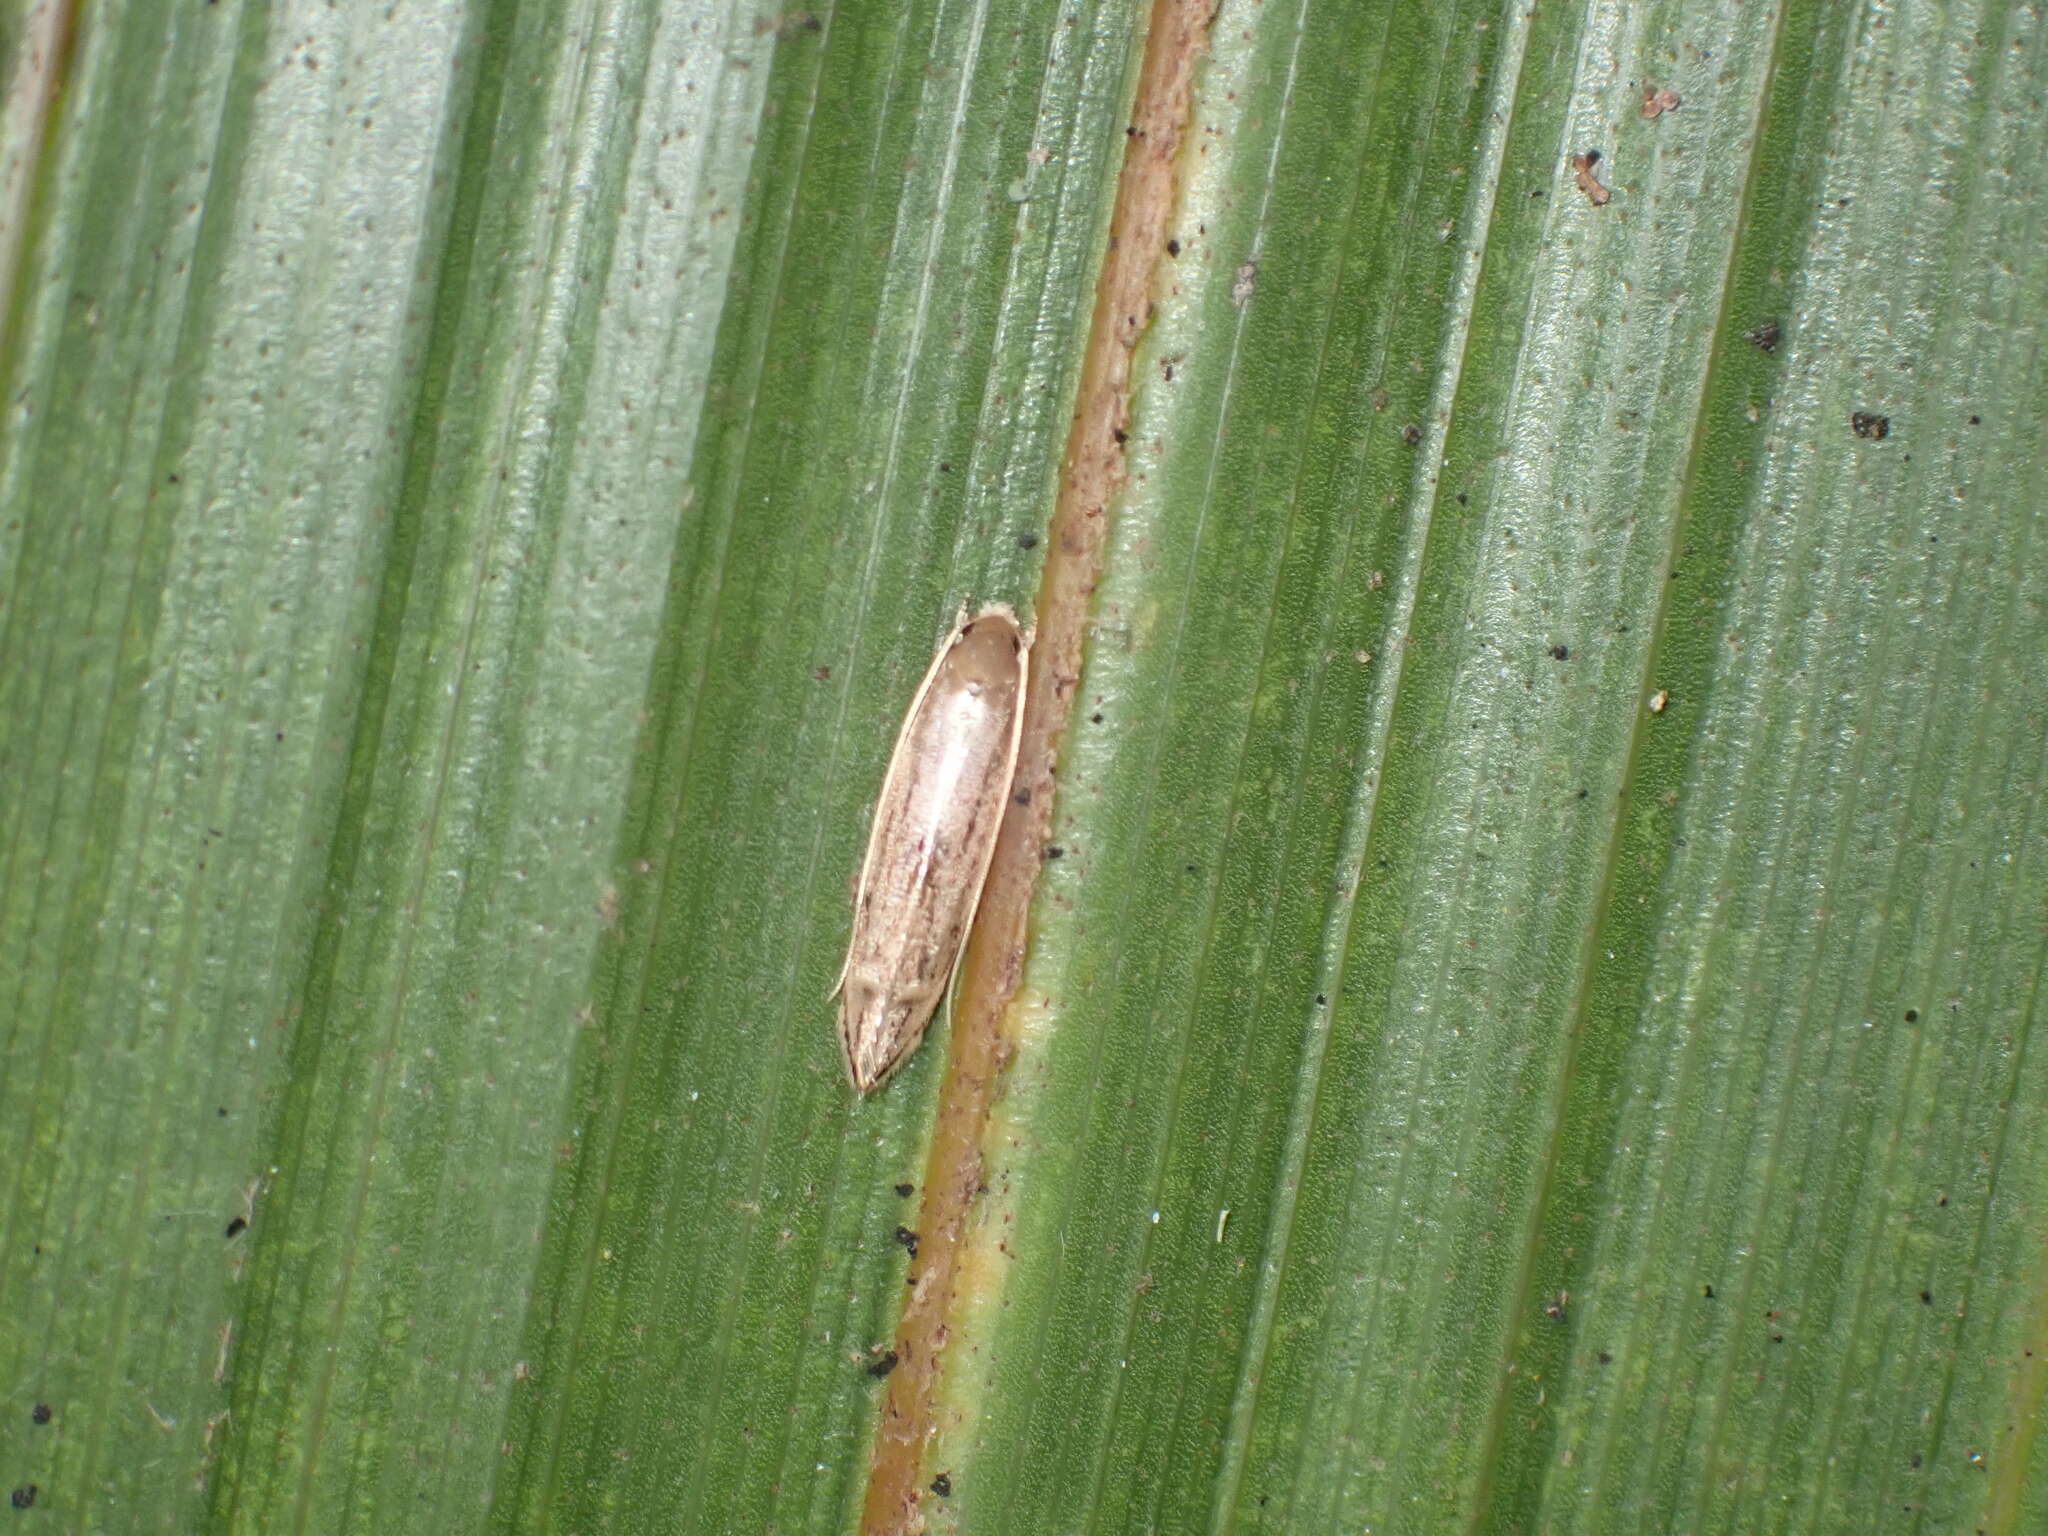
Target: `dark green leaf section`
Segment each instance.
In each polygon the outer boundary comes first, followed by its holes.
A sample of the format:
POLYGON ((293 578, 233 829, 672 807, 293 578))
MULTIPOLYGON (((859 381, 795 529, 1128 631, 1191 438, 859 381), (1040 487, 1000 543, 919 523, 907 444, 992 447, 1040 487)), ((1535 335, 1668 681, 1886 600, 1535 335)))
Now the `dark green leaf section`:
POLYGON ((1670 588, 1648 683, 1673 701, 1640 732, 1535 1265, 1535 1293, 1572 1292, 1568 1328, 1525 1315, 1502 1432, 1503 1502, 1535 1502, 1578 1524, 1756 1529, 1786 1518, 1813 1530, 2030 1528, 1992 1518, 1996 1487, 2041 1483, 2018 1419, 2038 1327, 2047 1065, 2028 1040, 2041 1006, 2044 752, 2042 502, 2021 488, 2039 473, 2048 390, 2038 331, 2048 272, 2036 253, 2047 189, 2034 119, 2044 76, 2039 25, 1990 7, 1897 29, 1828 8, 1789 11, 1780 28, 1724 313, 1692 448, 1670 588), (1781 338, 1768 354, 1746 336, 1774 319, 1781 338))
POLYGON ((714 423, 679 490, 688 512, 678 545, 623 848, 619 928, 602 950, 574 1086, 497 1508, 505 1529, 844 1530, 859 1510, 879 1372, 912 1261, 893 1233, 917 1211, 894 1187, 917 1179, 943 1032, 880 1097, 857 1103, 847 1086, 826 997, 842 955, 849 891, 873 798, 902 709, 957 603, 1001 597, 1027 605, 1075 385, 1134 57, 1129 6, 876 7, 795 24, 775 55, 705 410, 714 423))
MULTIPOLYGON (((559 1155, 571 1060, 590 1012, 592 955, 620 900, 613 860, 684 493, 682 469, 706 430, 700 407, 773 36, 746 12, 592 7, 497 7, 471 16, 426 166, 384 168, 388 179, 431 176, 451 200, 444 243, 425 267, 427 331, 414 410, 386 425, 406 446, 324 894, 279 1109, 266 1226, 243 1307, 227 1450, 212 1489, 215 1521, 232 1529, 460 1528, 480 1523, 499 1470, 547 1187, 559 1155)), ((404 50, 402 25, 381 46, 404 50)))
POLYGON ((390 426, 411 412, 421 334, 419 270, 446 211, 427 176, 389 183, 390 162, 432 155, 460 36, 443 20, 408 28, 404 48, 351 50, 329 20, 277 36, 262 11, 194 6, 164 12, 113 4, 82 11, 39 164, 3 356, 6 430, 0 445, 0 1111, 0 1382, 0 1484, 36 1487, 35 1515, 69 1529, 197 1529, 206 1475, 222 1450, 251 1250, 268 1236, 272 1124, 324 882, 403 456, 390 426))
POLYGON ((2048 692, 2041 679, 2044 257, 2041 18, 2009 7, 1363 8, 1223 6, 1200 102, 1202 140, 1133 425, 1134 464, 1062 780, 1059 833, 1021 1006, 1027 1037, 994 1135, 985 1243, 1007 1280, 961 1330, 942 1467, 961 1530, 2027 1529, 2038 1518, 2045 1071, 2038 1049, 2048 692), (1681 103, 1645 117, 1653 86, 1681 103))

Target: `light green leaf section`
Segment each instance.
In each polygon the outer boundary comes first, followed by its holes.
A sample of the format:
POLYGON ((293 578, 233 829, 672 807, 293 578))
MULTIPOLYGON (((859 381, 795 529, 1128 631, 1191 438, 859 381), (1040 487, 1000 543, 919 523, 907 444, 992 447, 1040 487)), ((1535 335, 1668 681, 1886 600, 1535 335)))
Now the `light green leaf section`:
MULTIPOLYGON (((1069 736, 1011 1064, 951 1335, 923 1514, 934 1530, 2029 1531, 2048 1521, 2039 1412, 2048 1384, 2048 1064, 2034 1044, 2048 903, 2043 478, 2048 462, 2048 42, 2038 6, 1222 2, 1130 422, 1130 463, 1069 736)), ((16 266, 0 360, 0 1481, 57 1530, 852 1530, 898 1304, 945 1030, 880 1097, 851 1098, 826 1005, 867 812, 902 705, 957 603, 1033 597, 1147 17, 1132 1, 923 0, 811 11, 725 3, 104 4, 50 30, 53 116, 5 116, 16 266)))
POLYGON ((949 1477, 948 1530, 2027 1531, 2044 1519, 2040 1404, 2048 1064, 2034 1046, 2048 887, 2044 567, 2044 39, 2033 7, 1224 5, 1199 90, 1197 151, 1132 424, 1133 477, 1099 602, 1019 1017, 1025 1042, 986 1148, 991 1186, 979 1240, 1001 1285, 969 1302, 933 1468, 949 1477), (1596 206, 1572 161, 1587 152, 1610 201, 1596 206))

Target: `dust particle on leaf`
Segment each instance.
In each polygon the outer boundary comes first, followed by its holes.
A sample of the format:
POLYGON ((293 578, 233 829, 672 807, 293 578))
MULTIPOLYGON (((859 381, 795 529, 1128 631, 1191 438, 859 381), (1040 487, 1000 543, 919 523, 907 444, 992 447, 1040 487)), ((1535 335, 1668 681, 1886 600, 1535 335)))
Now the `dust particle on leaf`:
POLYGON ((1889 435, 1889 417, 1858 411, 1851 414, 1850 422, 1852 430, 1857 437, 1872 440, 1882 440, 1889 435))

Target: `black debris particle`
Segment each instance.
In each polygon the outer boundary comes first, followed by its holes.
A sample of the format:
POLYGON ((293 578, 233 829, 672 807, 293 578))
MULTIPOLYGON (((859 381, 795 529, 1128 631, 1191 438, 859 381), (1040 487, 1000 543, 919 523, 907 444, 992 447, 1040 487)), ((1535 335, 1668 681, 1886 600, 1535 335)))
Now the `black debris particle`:
POLYGON ((1065 849, 1058 845, 1048 845, 1045 851, 1046 859, 1058 859, 1064 856, 1065 849))
POLYGON ((1091 723, 1099 724, 1103 722, 1104 717, 1101 712, 1095 712, 1090 717, 1091 723))
POLYGON ((48 1403, 39 1402, 33 1405, 31 1412, 31 1422, 37 1425, 46 1425, 51 1422, 53 1411, 48 1403))
POLYGON ((1017 789, 1012 797, 1014 803, 1019 806, 1029 806, 1031 802, 1031 792, 1029 787, 1017 789))
POLYGON ((10 1503, 15 1510, 27 1510, 33 1506, 39 1492, 39 1486, 31 1482, 14 1488, 10 1495, 10 1503))
POLYGON ((919 1239, 917 1232, 899 1224, 894 1231, 894 1240, 907 1251, 912 1258, 916 1257, 918 1251, 919 1239))
POLYGON ((1599 1363, 1603 1365, 1611 1364, 1614 1358, 1611 1352, 1603 1350, 1598 1352, 1597 1358, 1599 1363))
POLYGON ((1773 353, 1781 337, 1780 322, 1775 318, 1765 320, 1744 334, 1748 342, 1767 354, 1773 353))
POLYGON ((1703 1295, 1704 1299, 1715 1299, 1715 1292, 1714 1287, 1710 1284, 1703 1286, 1703 1295))
POLYGON ((1120 428, 1113 429, 1114 440, 1119 444, 1125 444, 1128 440, 1128 434, 1124 429, 1120 428))
POLYGON ((951 465, 949 461, 941 461, 938 466, 940 473, 951 473, 951 465))
POLYGON ((1410 423, 1403 426, 1400 434, 1403 441, 1411 446, 1419 444, 1422 439, 1422 431, 1418 424, 1410 423))
POLYGON ((942 1472, 936 1476, 930 1485, 930 1489, 933 1494, 941 1498, 949 1497, 952 1491, 952 1486, 949 1474, 942 1472))
POLYGON ((1932 1305, 1932 1296, 1929 1290, 1924 1289, 1919 1292, 1919 1299, 1923 1305, 1932 1305))
POLYGON ((883 1378, 890 1374, 900 1362, 899 1355, 893 1350, 888 1350, 865 1367, 869 1375, 878 1379, 883 1378))
POLYGON ((1181 250, 1181 245, 1177 238, 1170 238, 1166 247, 1168 254, 1172 257, 1177 258, 1181 250))
POLYGON ((1917 1022, 1918 1018, 1917 1009, 1909 1008, 1905 1010, 1903 1017, 1905 1022, 1912 1023, 1917 1022))
POLYGON ((1038 537, 1031 533, 1025 533, 1018 536, 1017 542, 1019 548, 1026 550, 1034 549, 1038 542, 1038 537))
POLYGON ((1850 423, 1853 432, 1858 437, 1871 440, 1881 440, 1887 437, 1889 432, 1889 417, 1858 411, 1851 414, 1850 423))
POLYGON ((248 1228, 248 1221, 243 1217, 238 1215, 230 1220, 226 1225, 224 1235, 225 1239, 232 1239, 248 1228))
POLYGON ((1327 998, 1325 994, 1320 993, 1316 995, 1315 1003, 1319 1007, 1327 1006, 1327 998))
POLYGON ((1577 792, 1576 798, 1583 801, 1589 797, 1589 791, 1587 788, 1582 787, 1577 792))
POLYGON ((1968 424, 1973 426, 1981 424, 1981 416, 1973 414, 1968 419, 1968 424))
POLYGON ((1569 659, 1569 648, 1561 643, 1550 648, 1549 654, 1554 660, 1562 662, 1569 659))
POLYGON ((900 1197, 907 1198, 914 1194, 915 1186, 911 1183, 905 1182, 894 1185, 896 1194, 900 1197))

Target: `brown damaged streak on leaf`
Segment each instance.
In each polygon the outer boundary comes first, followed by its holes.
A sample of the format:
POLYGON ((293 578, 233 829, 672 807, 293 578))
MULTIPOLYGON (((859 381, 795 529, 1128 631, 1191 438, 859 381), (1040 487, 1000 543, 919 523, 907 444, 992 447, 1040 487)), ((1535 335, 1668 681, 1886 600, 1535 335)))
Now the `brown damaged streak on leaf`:
POLYGON ((1100 575, 1110 507, 1124 477, 1123 442, 1134 350, 1151 315, 1151 296, 1177 204, 1177 160, 1192 113, 1192 82, 1214 11, 1214 0, 1154 0, 1086 349, 1036 608, 1036 627, 1016 780, 955 993, 949 1054, 917 1221, 921 1259, 894 1347, 900 1361, 885 1387, 860 1528, 868 1536, 909 1536, 924 1529, 920 1465, 925 1444, 934 1432, 938 1374, 962 1256, 962 1243, 983 1178, 979 1149, 1001 1069, 1012 1051, 1007 1008, 1021 976, 1029 900, 1049 837, 1055 767, 1081 655, 1088 601, 1100 575))

